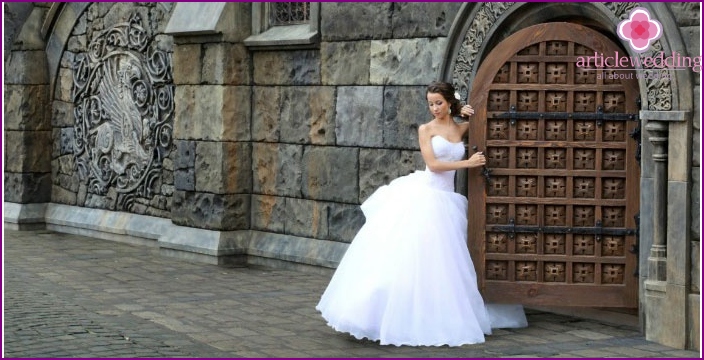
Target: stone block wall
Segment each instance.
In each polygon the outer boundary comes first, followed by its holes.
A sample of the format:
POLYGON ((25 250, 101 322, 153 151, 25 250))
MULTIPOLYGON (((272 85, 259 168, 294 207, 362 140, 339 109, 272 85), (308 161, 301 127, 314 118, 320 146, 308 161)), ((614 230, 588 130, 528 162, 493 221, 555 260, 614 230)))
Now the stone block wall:
POLYGON ((430 119, 425 100, 425 84, 438 79, 451 22, 461 3, 321 3, 319 50, 253 50, 253 80, 252 147, 253 165, 252 228, 260 231, 345 242, 350 242, 365 220, 358 206, 378 187, 424 166, 418 150, 417 127, 430 119))
MULTIPOLYGON (((189 35, 173 34, 173 29, 187 26, 180 17, 185 14, 174 13, 176 20, 169 24, 175 43, 174 49, 175 117, 174 134, 176 150, 174 180, 175 188, 171 212, 172 222, 177 225, 218 231, 247 230, 251 228, 251 195, 253 184, 252 173, 251 112, 251 55, 241 42, 250 31, 251 13, 249 4, 227 4, 221 20, 229 26, 217 34, 189 35)), ((204 13, 210 14, 211 6, 216 6, 219 12, 222 5, 214 4, 202 4, 204 13)))
POLYGON ((49 202, 51 194, 52 168, 45 151, 52 147, 52 131, 50 113, 46 105, 49 94, 49 81, 46 69, 45 43, 36 33, 35 23, 41 21, 46 15, 49 8, 45 5, 30 8, 18 4, 7 5, 5 11, 9 22, 6 27, 9 31, 5 35, 15 36, 14 41, 5 42, 4 55, 4 90, 3 97, 4 197, 5 201, 28 204, 49 202))

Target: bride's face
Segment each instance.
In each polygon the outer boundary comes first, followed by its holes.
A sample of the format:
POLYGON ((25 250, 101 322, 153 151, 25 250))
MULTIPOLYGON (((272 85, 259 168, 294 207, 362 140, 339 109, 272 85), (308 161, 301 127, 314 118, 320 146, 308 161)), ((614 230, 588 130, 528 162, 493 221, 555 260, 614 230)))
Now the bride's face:
POLYGON ((429 109, 431 113, 434 117, 439 118, 444 116, 448 114, 450 105, 447 101, 441 94, 437 93, 427 93, 427 98, 429 109))

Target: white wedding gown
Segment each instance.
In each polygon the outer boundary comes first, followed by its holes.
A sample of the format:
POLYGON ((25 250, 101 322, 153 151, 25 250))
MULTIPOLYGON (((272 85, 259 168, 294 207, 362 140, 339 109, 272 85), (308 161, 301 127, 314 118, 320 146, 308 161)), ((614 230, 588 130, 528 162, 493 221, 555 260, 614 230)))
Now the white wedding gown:
MULTIPOLYGON (((485 305, 477 287, 477 278, 467 247, 467 198, 454 192, 454 171, 432 172, 427 169, 401 177, 378 189, 360 206, 367 220, 348 248, 316 308, 335 330, 349 333, 359 339, 379 340, 381 344, 438 346, 445 345, 455 346, 484 342, 484 334, 491 334, 491 328, 526 327, 527 321, 521 305, 485 305)), ((442 137, 434 136, 431 140, 436 159, 447 161, 460 160, 464 155, 464 144, 450 142, 442 137)))

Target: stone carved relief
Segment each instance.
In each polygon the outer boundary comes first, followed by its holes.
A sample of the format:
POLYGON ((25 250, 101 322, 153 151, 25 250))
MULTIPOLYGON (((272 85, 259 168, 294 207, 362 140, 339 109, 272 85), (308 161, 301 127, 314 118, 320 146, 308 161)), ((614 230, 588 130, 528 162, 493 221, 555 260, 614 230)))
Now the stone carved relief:
POLYGON ((482 44, 487 34, 494 25, 499 16, 514 4, 513 2, 483 2, 479 7, 462 41, 459 52, 457 56, 452 74, 453 78, 452 81, 455 87, 460 93, 463 99, 467 99, 470 88, 469 82, 472 76, 476 59, 482 44))
MULTIPOLYGON (((476 61, 487 34, 497 25, 497 19, 516 3, 510 2, 485 2, 479 5, 475 15, 471 22, 459 48, 452 72, 452 82, 461 95, 466 100, 470 90, 470 84, 477 67, 476 61)), ((648 70, 652 75, 645 79, 646 86, 648 110, 661 111, 672 110, 672 92, 670 78, 675 75, 668 69, 648 70)), ((636 2, 609 2, 601 3, 619 19, 626 19, 632 9, 641 5, 636 2)), ((652 45, 650 50, 642 54, 646 56, 653 56, 662 50, 661 40, 656 40, 652 45)))
POLYGON ((113 188, 118 194, 118 207, 124 210, 129 209, 135 196, 150 198, 154 192, 152 187, 161 174, 162 163, 172 147, 174 92, 170 54, 156 48, 142 24, 141 15, 134 13, 128 20, 96 34, 87 47, 88 52, 76 54, 73 70, 72 100, 75 106, 74 145, 75 162, 80 179, 88 185, 88 192, 103 195, 113 188))

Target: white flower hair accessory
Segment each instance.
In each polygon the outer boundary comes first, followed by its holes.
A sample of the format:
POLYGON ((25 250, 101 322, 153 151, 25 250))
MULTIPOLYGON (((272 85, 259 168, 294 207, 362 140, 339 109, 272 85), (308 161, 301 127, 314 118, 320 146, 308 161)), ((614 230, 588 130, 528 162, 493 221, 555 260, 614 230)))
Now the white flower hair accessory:
POLYGON ((456 93, 455 91, 454 96, 457 100, 461 100, 461 97, 459 93, 457 91, 456 93))

